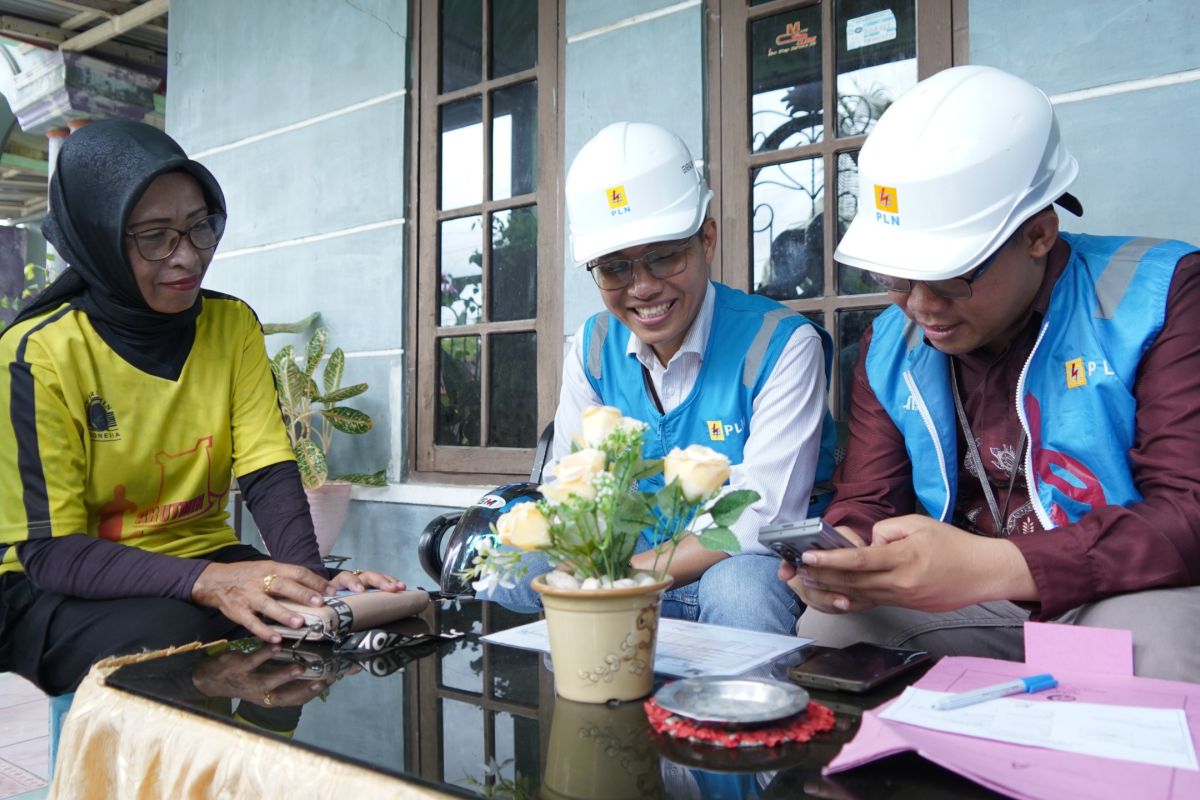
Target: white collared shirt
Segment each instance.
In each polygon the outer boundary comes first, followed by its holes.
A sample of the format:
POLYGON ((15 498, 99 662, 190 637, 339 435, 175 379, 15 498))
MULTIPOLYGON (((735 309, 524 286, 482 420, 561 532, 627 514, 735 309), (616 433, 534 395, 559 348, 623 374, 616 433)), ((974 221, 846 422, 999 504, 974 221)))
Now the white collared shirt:
MULTIPOLYGON (((748 509, 732 528, 744 552, 768 553, 757 541, 758 528, 768 524, 806 519, 820 447, 821 427, 827 406, 824 358, 819 336, 812 326, 805 325, 795 331, 784 347, 769 377, 754 400, 742 464, 733 465, 727 490, 745 488, 757 491, 761 499, 748 509)), ((704 350, 711 330, 716 293, 711 280, 701 307, 679 350, 662 366, 652 348, 631 335, 627 349, 646 369, 665 413, 680 405, 691 393, 703 363, 704 350)), ((555 461, 570 453, 570 441, 581 429, 581 412, 588 406, 602 403, 585 375, 582 348, 583 326, 575 334, 564 368, 560 401, 555 417, 555 435, 552 454, 555 461)))

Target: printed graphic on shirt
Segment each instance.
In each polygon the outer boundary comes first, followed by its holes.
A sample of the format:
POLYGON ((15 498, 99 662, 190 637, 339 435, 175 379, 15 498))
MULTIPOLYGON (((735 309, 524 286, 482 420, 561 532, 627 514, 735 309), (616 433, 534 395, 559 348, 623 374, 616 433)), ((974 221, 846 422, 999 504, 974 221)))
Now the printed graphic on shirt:
POLYGON ((724 424, 719 420, 707 420, 707 427, 710 440, 715 441, 724 441, 724 424))
POLYGON ((121 438, 115 415, 110 406, 102 397, 93 393, 88 396, 86 417, 90 437, 94 441, 115 441, 121 438))
POLYGON ((213 491, 211 450, 213 445, 212 435, 198 439, 194 448, 178 453, 158 452, 155 457, 159 473, 159 487, 156 499, 145 508, 140 508, 136 502, 125 496, 125 487, 122 483, 114 486, 112 499, 100 509, 98 531, 100 537, 114 541, 133 538, 144 535, 152 530, 175 526, 191 520, 200 518, 224 505, 225 492, 218 493, 213 491), (187 477, 200 468, 207 476, 207 488, 196 496, 179 498, 169 496, 173 486, 190 484, 187 477))
POLYGON ((1069 390, 1087 385, 1087 378, 1084 363, 1082 357, 1065 362, 1066 384, 1069 390))

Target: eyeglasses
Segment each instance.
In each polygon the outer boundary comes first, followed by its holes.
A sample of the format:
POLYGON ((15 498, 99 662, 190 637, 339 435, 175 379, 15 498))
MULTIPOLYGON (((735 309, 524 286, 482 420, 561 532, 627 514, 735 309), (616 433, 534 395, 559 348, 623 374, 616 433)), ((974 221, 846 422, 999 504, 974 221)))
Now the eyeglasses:
MULTIPOLYGON (((1015 240, 1021 229, 1014 233, 977 267, 970 276, 931 281, 922 281, 930 291, 944 299, 951 300, 965 300, 971 298, 973 292, 972 286, 995 262, 998 256, 1015 240)), ((871 278, 885 290, 906 294, 911 292, 913 284, 918 281, 868 271, 871 278)))
POLYGON ((185 230, 163 227, 154 228, 134 233, 126 230, 126 234, 132 238, 139 253, 145 260, 158 261, 168 259, 175 251, 185 234, 195 249, 203 251, 213 249, 222 237, 226 221, 226 214, 214 213, 203 218, 185 230))
POLYGON ((627 287, 634 281, 634 265, 640 262, 654 279, 661 280, 672 277, 682 272, 687 267, 687 254, 695 234, 687 238, 659 249, 653 250, 633 259, 617 259, 599 260, 588 263, 587 268, 600 290, 615 290, 627 287))

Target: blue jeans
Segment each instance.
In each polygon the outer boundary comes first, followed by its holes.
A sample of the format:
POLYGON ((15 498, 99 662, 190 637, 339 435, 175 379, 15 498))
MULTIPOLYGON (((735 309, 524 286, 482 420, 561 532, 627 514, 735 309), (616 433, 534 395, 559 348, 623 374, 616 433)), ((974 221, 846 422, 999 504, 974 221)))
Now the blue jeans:
MULTIPOLYGON (((661 614, 667 617, 737 628, 792 635, 804 606, 788 586, 777 578, 779 559, 776 555, 736 554, 713 565, 695 582, 668 591, 664 594, 661 614)), ((523 555, 522 560, 529 570, 513 589, 498 588, 487 598, 515 611, 536 613, 541 611, 541 598, 531 586, 532 579, 552 569, 549 560, 542 553, 533 552, 523 555)))

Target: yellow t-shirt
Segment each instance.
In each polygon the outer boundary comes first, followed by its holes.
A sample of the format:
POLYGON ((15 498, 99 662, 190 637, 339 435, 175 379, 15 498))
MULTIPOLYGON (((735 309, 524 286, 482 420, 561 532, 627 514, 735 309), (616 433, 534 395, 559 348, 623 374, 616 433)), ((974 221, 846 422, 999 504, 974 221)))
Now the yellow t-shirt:
POLYGON ((203 555, 238 542, 225 512, 232 474, 241 475, 294 458, 280 414, 261 328, 251 309, 238 299, 205 291, 193 345, 177 381, 151 375, 128 363, 103 341, 84 313, 66 305, 17 325, 0 339, 0 516, 0 574, 21 569, 13 544, 29 538, 83 533, 182 558, 203 555))

